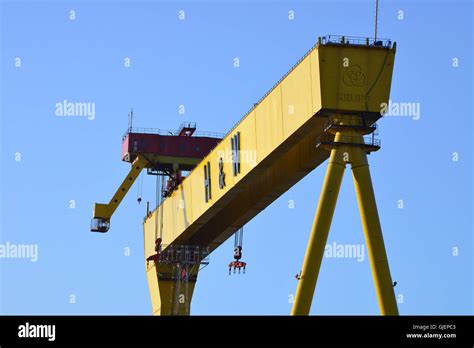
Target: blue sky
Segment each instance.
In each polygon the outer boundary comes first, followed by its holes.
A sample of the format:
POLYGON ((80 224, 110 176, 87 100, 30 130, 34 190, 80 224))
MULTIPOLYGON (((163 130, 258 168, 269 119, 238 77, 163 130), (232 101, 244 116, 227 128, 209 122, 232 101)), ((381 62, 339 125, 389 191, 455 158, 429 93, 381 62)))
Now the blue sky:
MULTIPOLYGON (((89 233, 93 201, 108 201, 128 170, 128 165, 120 160, 121 138, 126 129, 128 110, 135 108, 135 126, 175 129, 184 121, 196 121, 200 130, 226 133, 323 34, 373 36, 374 1, 229 1, 170 2, 134 1, 1 1, 0 27, 1 171, 0 244, 37 244, 39 260, 0 258, 0 314, 150 314, 151 309, 143 263, 142 219, 146 208, 136 202, 138 188, 134 186, 114 216, 112 229, 105 235, 89 233), (96 118, 55 116, 55 104, 64 100, 95 103, 96 118), (185 21, 179 20, 179 10, 185 11, 185 21), (232 66, 236 57, 240 59, 240 68, 232 66), (179 105, 185 105, 185 115, 179 113, 179 105), (294 21, 287 18, 290 10, 294 11, 294 21), (123 66, 126 58, 130 58, 130 67, 123 66), (75 20, 70 20, 70 11, 75 11, 75 20), (130 248, 130 256, 125 256, 125 248, 130 248)), ((413 102, 420 106, 420 118, 388 116, 378 122, 382 149, 369 157, 380 217, 396 293, 401 314, 473 314, 473 173, 472 2, 471 1, 380 1, 379 36, 398 41, 391 95, 393 102, 413 102)), ((291 307, 289 300, 296 288, 295 274, 300 270, 325 170, 325 164, 316 169, 245 226, 244 259, 248 265, 246 275, 228 275, 227 264, 232 258, 233 239, 229 240, 211 255, 210 265, 200 273, 192 305, 192 314, 289 314, 291 307)), ((324 258, 311 314, 378 314, 378 308, 366 252, 362 263, 353 258, 324 258)), ((350 172, 346 172, 328 242, 365 245, 350 172)), ((154 201, 155 177, 143 177, 143 201, 154 201)))

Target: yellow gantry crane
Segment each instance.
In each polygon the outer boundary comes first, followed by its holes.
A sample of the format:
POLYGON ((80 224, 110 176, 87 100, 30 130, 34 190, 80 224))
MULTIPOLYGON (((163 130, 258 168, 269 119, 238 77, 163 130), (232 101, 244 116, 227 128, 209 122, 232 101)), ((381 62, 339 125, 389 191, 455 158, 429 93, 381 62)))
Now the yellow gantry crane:
MULTIPOLYGON (((104 233, 110 228, 110 218, 141 171, 146 167, 148 174, 166 175, 169 179, 163 190, 163 201, 152 211, 147 210, 144 222, 144 257, 153 315, 185 315, 190 313, 191 299, 200 268, 208 262, 208 255, 250 220, 306 175, 329 158, 327 170, 308 244, 292 310, 292 315, 305 315, 309 314, 318 275, 345 167, 350 164, 352 171, 376 291, 381 314, 390 315, 398 314, 367 158, 367 154, 381 147, 374 134, 382 103, 388 103, 396 46, 390 40, 333 36, 320 37, 315 46, 223 137, 210 134, 195 134, 195 124, 184 124, 175 134, 156 131, 129 129, 123 140, 123 159, 133 164, 131 170, 109 203, 95 205, 91 230, 104 233), (182 171, 191 171, 185 178, 182 171)), ((237 267, 246 264, 236 260, 237 267)))

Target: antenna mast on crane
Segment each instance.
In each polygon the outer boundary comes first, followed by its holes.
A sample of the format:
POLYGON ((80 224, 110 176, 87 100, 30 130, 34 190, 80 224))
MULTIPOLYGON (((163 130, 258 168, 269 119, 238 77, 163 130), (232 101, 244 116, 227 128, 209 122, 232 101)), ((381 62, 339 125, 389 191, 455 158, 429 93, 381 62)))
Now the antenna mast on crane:
POLYGON ((376 0, 375 9, 375 28, 374 39, 374 43, 377 39, 377 34, 378 18, 378 0, 376 0))
POLYGON ((133 121, 133 108, 131 108, 131 110, 128 115, 128 127, 129 133, 132 129, 133 121))

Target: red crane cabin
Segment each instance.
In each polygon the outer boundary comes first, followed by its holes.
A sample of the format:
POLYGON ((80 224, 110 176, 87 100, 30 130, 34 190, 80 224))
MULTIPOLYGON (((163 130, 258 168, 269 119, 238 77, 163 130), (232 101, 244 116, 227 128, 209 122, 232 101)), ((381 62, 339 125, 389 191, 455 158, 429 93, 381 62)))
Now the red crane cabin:
POLYGON ((122 143, 122 160, 128 162, 132 163, 139 153, 144 155, 150 162, 155 164, 153 169, 163 172, 186 171, 190 171, 222 140, 221 136, 215 133, 199 132, 194 136, 196 128, 195 123, 184 123, 176 133, 154 129, 148 129, 132 128, 124 135, 122 143))

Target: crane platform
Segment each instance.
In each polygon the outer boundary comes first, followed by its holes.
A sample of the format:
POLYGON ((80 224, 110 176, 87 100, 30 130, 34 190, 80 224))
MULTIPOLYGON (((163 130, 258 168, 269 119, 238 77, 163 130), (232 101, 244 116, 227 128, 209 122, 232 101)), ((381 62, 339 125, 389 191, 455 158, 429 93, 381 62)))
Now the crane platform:
POLYGON ((174 170, 191 171, 222 139, 223 135, 218 133, 204 132, 196 132, 196 123, 183 123, 178 130, 174 132, 150 128, 130 128, 122 139, 122 160, 127 162, 134 163, 139 153, 147 158, 150 165, 155 164, 153 169, 165 172, 174 170))

